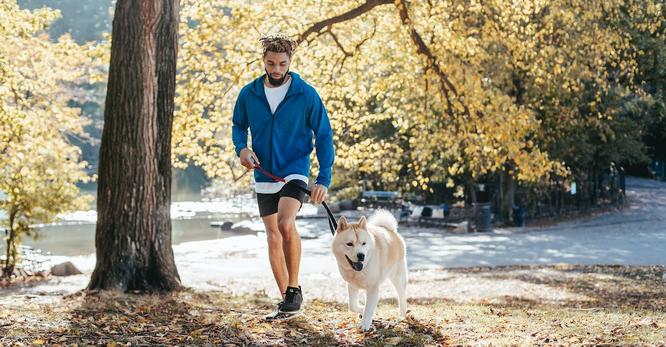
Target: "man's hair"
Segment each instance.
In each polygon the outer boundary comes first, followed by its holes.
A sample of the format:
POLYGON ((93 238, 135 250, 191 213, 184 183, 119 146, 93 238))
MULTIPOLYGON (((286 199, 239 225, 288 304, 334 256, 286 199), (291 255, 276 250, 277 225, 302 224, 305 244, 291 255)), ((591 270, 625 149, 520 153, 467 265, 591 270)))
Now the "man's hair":
POLYGON ((282 53, 282 52, 286 53, 289 58, 291 58, 293 53, 297 46, 297 42, 285 35, 280 33, 260 37, 260 41, 263 49, 263 56, 265 57, 268 52, 282 53))

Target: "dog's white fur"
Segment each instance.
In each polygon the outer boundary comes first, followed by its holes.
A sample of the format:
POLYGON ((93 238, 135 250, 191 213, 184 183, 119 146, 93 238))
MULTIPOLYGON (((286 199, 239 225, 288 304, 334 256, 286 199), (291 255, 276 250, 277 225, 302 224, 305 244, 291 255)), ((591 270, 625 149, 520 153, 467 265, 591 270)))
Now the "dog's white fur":
POLYGON ((365 331, 369 330, 379 299, 379 286, 387 277, 398 293, 399 316, 404 319, 407 309, 407 299, 406 295, 407 279, 406 250, 404 239, 398 234, 397 229, 398 224, 394 216, 388 211, 381 210, 374 213, 367 221, 363 215, 357 223, 348 223, 344 216, 340 218, 332 246, 332 251, 336 258, 340 274, 347 283, 349 295, 349 309, 354 312, 362 313, 361 328, 365 331), (358 302, 360 290, 366 290, 366 301, 364 309, 360 307, 358 302), (358 271, 354 269, 351 263, 356 263, 355 266, 359 267, 362 262, 362 269, 358 271), (359 261, 359 253, 364 255, 363 261, 359 261))

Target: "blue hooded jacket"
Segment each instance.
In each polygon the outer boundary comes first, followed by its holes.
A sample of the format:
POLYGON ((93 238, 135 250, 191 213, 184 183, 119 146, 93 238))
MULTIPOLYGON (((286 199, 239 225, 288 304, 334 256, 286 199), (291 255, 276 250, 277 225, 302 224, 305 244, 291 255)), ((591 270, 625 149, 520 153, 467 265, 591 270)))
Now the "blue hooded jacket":
MULTIPOLYGON (((232 138, 238 157, 241 150, 247 147, 249 126, 252 139, 252 148, 264 169, 279 177, 285 177, 291 174, 298 174, 310 177, 310 154, 315 147, 320 170, 315 182, 328 188, 330 184, 334 157, 333 134, 325 108, 315 89, 302 80, 297 73, 289 72, 292 80, 286 95, 272 115, 264 89, 265 74, 258 78, 241 89, 234 108, 233 117, 232 138)), ((254 170, 255 182, 274 182, 271 178, 264 175, 258 170, 254 170)))

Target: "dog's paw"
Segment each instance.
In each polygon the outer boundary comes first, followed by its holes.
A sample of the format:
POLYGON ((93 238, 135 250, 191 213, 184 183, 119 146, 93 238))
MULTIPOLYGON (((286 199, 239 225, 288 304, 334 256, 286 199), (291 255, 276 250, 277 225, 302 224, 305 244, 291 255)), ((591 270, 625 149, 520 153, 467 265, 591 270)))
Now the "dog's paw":
POLYGON ((361 323, 359 327, 362 331, 367 332, 370 330, 371 326, 371 322, 369 323, 361 323))
POLYGON ((353 312, 357 313, 361 313, 363 312, 363 308, 361 307, 350 307, 350 310, 353 312))
MULTIPOLYGON (((370 330, 372 323, 373 320, 371 319, 362 319, 360 325, 360 329, 366 332, 369 330, 370 330)), ((368 318, 370 317, 365 317, 368 318)))

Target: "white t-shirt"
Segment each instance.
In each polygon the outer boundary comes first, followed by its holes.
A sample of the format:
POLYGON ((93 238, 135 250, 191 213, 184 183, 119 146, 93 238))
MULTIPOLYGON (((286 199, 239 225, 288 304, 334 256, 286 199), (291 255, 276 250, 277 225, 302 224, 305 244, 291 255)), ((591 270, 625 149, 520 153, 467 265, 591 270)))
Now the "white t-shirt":
MULTIPOLYGON (((272 113, 274 114, 278 106, 285 97, 291 83, 291 76, 282 86, 270 88, 264 82, 264 90, 272 113)), ((279 192, 285 184, 281 182, 256 182, 255 184, 256 192, 263 194, 271 194, 279 192)), ((299 179, 307 184, 309 180, 304 175, 292 174, 284 178, 287 182, 293 179, 299 179)))
POLYGON ((264 82, 264 88, 267 99, 271 109, 271 113, 274 114, 278 106, 286 96, 288 90, 291 83, 291 77, 284 83, 278 87, 268 87, 264 82))

